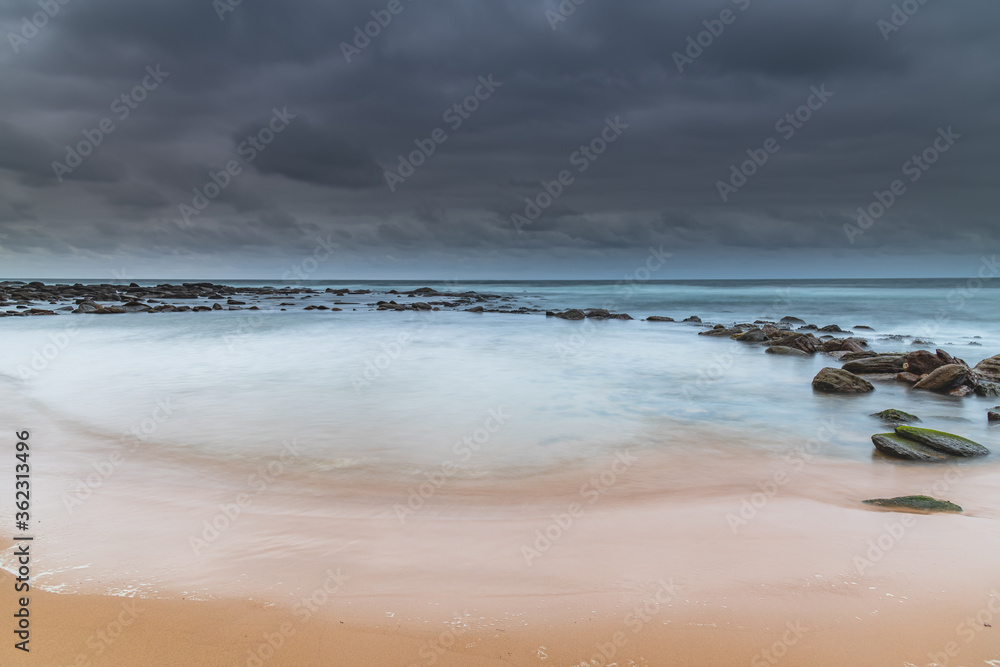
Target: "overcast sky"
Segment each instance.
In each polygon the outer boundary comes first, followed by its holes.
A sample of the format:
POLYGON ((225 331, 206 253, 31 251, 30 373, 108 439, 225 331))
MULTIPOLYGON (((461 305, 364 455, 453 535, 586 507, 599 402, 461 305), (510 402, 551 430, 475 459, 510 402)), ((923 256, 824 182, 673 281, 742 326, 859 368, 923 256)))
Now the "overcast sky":
POLYGON ((272 278, 313 255, 322 258, 310 278, 615 278, 645 263, 651 246, 671 254, 657 278, 937 276, 974 276, 982 254, 996 252, 1000 238, 1000 8, 994 0, 903 2, 885 0, 585 1, 579 5, 548 0, 338 0, 334 2, 229 0, 2 0, 0 18, 0 273, 3 277, 272 278), (897 181, 896 201, 866 229, 857 225, 857 212, 897 181), (435 151, 399 180, 399 156, 417 150, 417 140, 435 151), (537 197, 565 171, 561 194, 536 213, 525 200, 537 197), (768 157, 744 183, 730 171, 751 157, 768 157), (905 164, 926 151, 934 164, 905 164))

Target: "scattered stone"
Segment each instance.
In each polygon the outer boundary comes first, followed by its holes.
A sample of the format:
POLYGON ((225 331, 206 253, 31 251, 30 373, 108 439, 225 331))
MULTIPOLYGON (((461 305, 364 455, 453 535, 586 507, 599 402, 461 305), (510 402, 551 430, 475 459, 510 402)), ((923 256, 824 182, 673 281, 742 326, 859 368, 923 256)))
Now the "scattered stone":
POLYGON ((951 502, 937 499, 929 496, 918 495, 916 496, 906 496, 887 499, 876 499, 864 500, 863 503, 888 509, 899 510, 909 510, 921 512, 948 512, 959 513, 963 512, 963 508, 951 502))
POLYGON ((814 390, 826 393, 865 393, 874 391, 874 386, 866 380, 845 370, 827 367, 821 370, 812 381, 812 386, 814 390))
POLYGON ((985 447, 971 440, 949 433, 929 429, 910 426, 898 426, 895 430, 898 435, 944 453, 962 457, 972 457, 989 455, 990 451, 985 447))
POLYGON ((912 414, 896 409, 889 409, 880 412, 871 414, 870 416, 879 418, 883 421, 889 423, 901 424, 908 423, 916 423, 921 422, 920 418, 912 414))

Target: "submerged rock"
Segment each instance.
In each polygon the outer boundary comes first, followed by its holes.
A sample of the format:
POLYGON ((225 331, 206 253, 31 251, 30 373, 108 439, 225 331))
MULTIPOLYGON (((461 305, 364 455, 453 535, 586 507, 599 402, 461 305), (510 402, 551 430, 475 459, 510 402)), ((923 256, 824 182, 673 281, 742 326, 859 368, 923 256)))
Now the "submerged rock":
POLYGON ((765 349, 766 353, 775 355, 799 357, 804 358, 809 358, 811 355, 801 350, 794 348, 783 346, 772 346, 765 349))
POLYGON ((814 390, 826 393, 866 393, 874 390, 874 386, 866 380, 845 370, 827 367, 821 370, 811 382, 814 390))
POLYGON ((735 340, 743 342, 763 342, 768 340, 768 335, 761 329, 755 328, 738 335, 734 335, 735 340))
POLYGON ((997 406, 987 412, 988 421, 993 422, 1000 422, 1000 406, 997 406))
POLYGON ((877 413, 874 413, 870 416, 879 418, 886 422, 893 423, 916 423, 921 422, 920 418, 912 414, 896 409, 888 409, 877 413))
POLYGON ((862 501, 866 504, 891 509, 911 510, 925 512, 963 512, 963 508, 949 501, 940 500, 928 496, 919 495, 915 496, 906 496, 887 499, 873 499, 862 501))
POLYGON ((696 316, 691 316, 683 320, 683 322, 701 323, 702 321, 700 317, 696 316))
POLYGON ((944 453, 961 457, 971 457, 984 456, 990 454, 990 450, 980 444, 966 438, 945 432, 929 429, 910 426, 899 426, 895 430, 898 435, 944 453))
POLYGON ((651 316, 647 318, 646 317, 646 321, 657 322, 672 322, 676 321, 672 318, 663 316, 651 316))

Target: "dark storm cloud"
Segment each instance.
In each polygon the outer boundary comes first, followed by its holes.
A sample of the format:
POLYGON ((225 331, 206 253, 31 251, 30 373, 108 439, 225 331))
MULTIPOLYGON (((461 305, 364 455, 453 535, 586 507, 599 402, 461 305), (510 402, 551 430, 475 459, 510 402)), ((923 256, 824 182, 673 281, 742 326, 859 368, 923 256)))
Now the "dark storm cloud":
POLYGON ((6 226, 0 252, 19 253, 24 262, 54 262, 60 254, 121 252, 138 257, 243 258, 298 256, 321 236, 336 237, 355 258, 394 256, 440 264, 449 258, 576 256, 587 259, 623 257, 663 243, 694 258, 727 249, 750 256, 772 250, 825 257, 830 249, 880 256, 923 252, 969 253, 1000 240, 993 213, 997 206, 1000 93, 994 70, 1000 58, 1000 6, 984 1, 924 4, 897 29, 889 23, 894 2, 772 0, 681 2, 588 0, 561 18, 555 0, 404 2, 370 41, 352 42, 387 2, 242 3, 223 13, 209 0, 70 1, 28 38, 22 20, 40 11, 38 3, 22 0, 0 6, 0 221, 6 226), (843 228, 898 178, 907 190, 874 225, 852 241, 843 228), (51 167, 107 118, 116 126, 61 183, 51 167), (913 182, 904 173, 904 163, 932 146, 940 127, 962 136, 913 182), (781 147, 724 201, 718 187, 771 137, 781 147), (582 172, 573 158, 616 116, 629 128, 582 172), (574 180, 519 233, 512 221, 565 169, 574 180), (295 116, 249 161, 240 143, 266 126, 275 108, 295 116), (232 159, 241 167, 187 224, 181 213, 232 159), (438 130, 447 137, 391 191, 383 171, 396 170, 438 130), (823 87, 832 93, 803 123, 776 125, 823 87), (170 74, 133 100, 150 66, 170 74), (499 86, 484 98, 480 77, 491 77, 499 86), (122 95, 132 101, 121 118, 122 95))

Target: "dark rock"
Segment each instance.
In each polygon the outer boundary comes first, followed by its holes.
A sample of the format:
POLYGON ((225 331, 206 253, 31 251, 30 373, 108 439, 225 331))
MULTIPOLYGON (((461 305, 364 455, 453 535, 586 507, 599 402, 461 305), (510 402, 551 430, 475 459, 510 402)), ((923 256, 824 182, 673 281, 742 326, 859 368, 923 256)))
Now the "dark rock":
POLYGON ((909 426, 898 426, 895 430, 897 434, 909 440, 914 441, 938 451, 955 456, 966 457, 986 456, 991 452, 987 448, 971 440, 952 434, 934 430, 909 426))
POLYGON ((983 397, 1000 397, 1000 384, 991 382, 979 381, 975 389, 976 394, 983 397))
POLYGON ((921 422, 920 418, 912 414, 896 409, 889 409, 870 415, 870 416, 879 418, 886 423, 902 424, 909 423, 916 423, 921 422))
POLYGON ((815 353, 821 347, 821 343, 814 337, 808 334, 796 333, 792 333, 780 338, 774 339, 773 344, 775 346, 791 347, 805 352, 811 354, 815 353))
POLYGON ((768 340, 767 334, 762 330, 758 328, 755 328, 741 334, 734 336, 734 339, 743 342, 763 342, 768 340))
POLYGON ((845 362, 874 357, 879 356, 878 354, 872 351, 866 351, 856 352, 849 352, 845 354, 840 359, 845 362))
POLYGON ((911 344, 912 345, 930 345, 934 344, 930 341, 926 341, 921 339, 914 339, 911 344))
POLYGON ((944 358, 925 350, 920 350, 907 354, 904 363, 904 370, 917 375, 922 375, 927 374, 947 364, 949 362, 944 358))
POLYGON ((967 367, 957 364, 948 364, 935 370, 914 385, 914 389, 920 389, 941 392, 947 392, 964 384, 969 378, 970 372, 967 367))
MULTIPOLYGON (((481 313, 485 310, 483 306, 476 306, 465 310, 467 311, 465 312, 472 312, 481 313)), ((554 313, 550 315, 549 311, 545 314, 548 316, 554 316, 554 313)))
POLYGON ((1000 421, 1000 406, 997 406, 987 412, 988 421, 993 422, 1000 421))
POLYGON ((697 334, 701 336, 722 337, 730 337, 741 334, 743 332, 738 328, 734 328, 730 329, 725 327, 722 325, 717 325, 715 328, 700 332, 697 334))
POLYGON ((150 307, 144 304, 138 302, 132 301, 133 302, 128 302, 123 306, 126 312, 140 312, 149 311, 150 307))
POLYGON ((920 381, 921 377, 915 374, 907 372, 903 372, 896 375, 896 379, 899 381, 906 382, 910 384, 914 384, 920 381))
POLYGON ((947 392, 948 395, 959 398, 971 395, 974 391, 973 387, 966 385, 962 385, 952 389, 947 392))
POLYGON ((586 311, 586 318, 607 319, 611 317, 611 313, 605 309, 590 309, 586 311))
POLYGON ((867 381, 845 370, 827 367, 821 370, 812 381, 812 386, 814 390, 826 393, 866 393, 874 390, 874 386, 867 381))
POLYGON ((672 322, 676 321, 673 318, 661 316, 651 316, 647 318, 646 317, 646 321, 657 322, 672 322))
POLYGON ((765 351, 766 353, 784 356, 789 356, 805 358, 809 358, 811 355, 801 350, 794 348, 783 346, 770 346, 765 351))
POLYGON ((554 313, 554 316, 562 319, 571 320, 582 320, 586 318, 584 312, 578 309, 571 309, 561 313, 554 313))
POLYGON ((852 373, 861 374, 888 373, 896 374, 905 370, 903 366, 905 358, 901 355, 878 355, 878 356, 852 361, 844 364, 843 369, 852 373))
POLYGON ((221 310, 223 309, 221 305, 218 303, 216 303, 212 305, 212 310, 221 310))
POLYGON ((791 316, 788 316, 781 318, 780 322, 790 324, 805 324, 805 321, 799 318, 791 316))
POLYGON ((624 313, 611 314, 611 319, 624 320, 630 320, 634 319, 628 314, 624 313))
POLYGON ((683 320, 683 322, 687 322, 700 323, 702 322, 701 318, 697 316, 692 316, 683 320))
POLYGON ((951 512, 958 513, 963 512, 962 507, 950 502, 927 496, 919 495, 917 496, 907 496, 888 499, 873 499, 862 501, 866 504, 894 510, 909 510, 921 512, 951 512))
POLYGON ((833 333, 844 333, 845 331, 835 324, 831 324, 823 327, 819 329, 820 332, 833 333))
POLYGON ((855 325, 853 329, 860 330, 875 331, 872 327, 864 325, 855 325))

